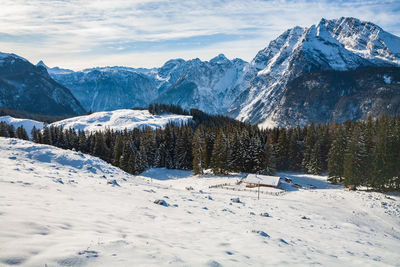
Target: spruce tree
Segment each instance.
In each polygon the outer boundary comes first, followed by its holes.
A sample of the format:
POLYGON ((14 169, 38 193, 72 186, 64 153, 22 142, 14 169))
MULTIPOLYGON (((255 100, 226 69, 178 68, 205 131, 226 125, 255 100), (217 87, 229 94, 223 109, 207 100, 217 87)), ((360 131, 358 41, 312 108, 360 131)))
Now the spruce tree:
MULTIPOLYGON (((127 172, 130 170, 129 159, 132 153, 131 151, 132 151, 130 143, 130 141, 126 139, 124 141, 122 154, 120 159, 119 160, 119 167, 123 170, 127 172)), ((130 159, 133 160, 133 158, 130 159)))
POLYGON ((23 126, 21 126, 17 128, 16 133, 16 138, 22 139, 25 140, 29 140, 29 139, 28 135, 23 126))
POLYGON ((347 186, 351 186, 355 188, 362 184, 365 176, 365 168, 366 164, 371 164, 367 161, 368 157, 365 144, 365 137, 359 126, 356 126, 353 131, 352 135, 347 145, 344 161, 344 184, 347 186))
POLYGON ((227 172, 226 168, 227 158, 227 154, 226 137, 225 135, 221 130, 217 136, 214 146, 213 151, 211 162, 211 167, 214 174, 226 174, 227 172))
POLYGON ((51 143, 51 135, 49 127, 46 125, 45 125, 42 132, 42 136, 41 140, 43 144, 47 144, 50 145, 51 143))
POLYGON ((192 148, 193 146, 193 173, 196 175, 200 174, 201 176, 204 172, 204 169, 206 165, 206 159, 205 150, 206 152, 205 136, 204 131, 202 127, 199 127, 194 134, 192 148))
POLYGON ((328 155, 328 169, 329 181, 335 184, 342 182, 344 171, 343 167, 344 163, 343 159, 345 155, 346 143, 346 138, 345 133, 341 125, 339 125, 337 130, 328 155))
POLYGON ((123 147, 122 136, 119 134, 117 134, 114 146, 113 156, 113 160, 112 164, 115 166, 120 166, 120 160, 122 153, 123 147))

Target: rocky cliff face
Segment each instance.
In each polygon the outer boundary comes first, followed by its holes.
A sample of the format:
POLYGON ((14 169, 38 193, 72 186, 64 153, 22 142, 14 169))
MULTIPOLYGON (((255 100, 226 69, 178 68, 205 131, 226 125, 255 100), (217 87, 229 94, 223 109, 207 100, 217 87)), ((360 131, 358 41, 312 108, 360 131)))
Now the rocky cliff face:
POLYGON ((45 68, 33 65, 23 58, 13 54, 0 53, 0 107, 5 107, 13 109, 25 111, 38 114, 62 116, 66 116, 79 115, 85 112, 80 104, 67 88, 59 84, 49 76, 45 68))
POLYGON ((400 68, 396 67, 367 67, 354 70, 342 71, 329 70, 327 71, 318 71, 303 75, 293 80, 287 84, 285 93, 280 103, 280 110, 277 111, 276 115, 286 120, 279 124, 282 126, 290 126, 298 124, 305 125, 311 122, 327 122, 332 121, 343 122, 349 119, 353 120, 366 119, 370 116, 374 118, 386 114, 393 115, 400 114, 400 68))

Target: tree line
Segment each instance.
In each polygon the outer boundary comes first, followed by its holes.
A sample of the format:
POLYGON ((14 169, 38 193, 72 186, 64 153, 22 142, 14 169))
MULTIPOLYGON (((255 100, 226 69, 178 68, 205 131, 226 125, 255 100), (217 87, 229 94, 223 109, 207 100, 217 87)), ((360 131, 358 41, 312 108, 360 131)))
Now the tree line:
MULTIPOLYGON (((185 124, 167 124, 164 129, 152 129, 148 128, 119 131, 107 129, 95 132, 88 132, 46 126, 42 129, 33 129, 30 138, 33 142, 52 145, 65 149, 71 149, 96 156, 132 174, 138 174, 151 167, 162 167, 173 169, 193 170, 194 174, 202 174, 206 169, 210 169, 216 174, 227 174, 231 172, 239 172, 269 174, 284 170, 299 171, 315 174, 328 173, 331 183, 343 183, 350 187, 366 186, 381 190, 400 189, 400 116, 393 117, 383 116, 375 120, 353 122, 321 124, 313 124, 303 127, 263 129, 222 116, 213 116, 197 110, 190 110, 193 120, 185 124)), ((12 126, 0 122, 0 136, 28 139, 26 131, 21 127, 15 130, 12 126)))

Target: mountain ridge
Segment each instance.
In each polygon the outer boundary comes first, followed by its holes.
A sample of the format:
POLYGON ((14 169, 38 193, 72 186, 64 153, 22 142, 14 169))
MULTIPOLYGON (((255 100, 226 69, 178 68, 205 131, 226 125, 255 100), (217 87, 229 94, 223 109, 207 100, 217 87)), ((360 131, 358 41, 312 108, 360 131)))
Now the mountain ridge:
MULTIPOLYGON (((37 64, 45 67, 53 79, 67 87, 82 104, 86 111, 105 111, 123 108, 144 107, 151 103, 157 103, 181 105, 184 109, 197 108, 213 114, 225 114, 237 119, 265 127, 284 126, 326 121, 324 116, 306 119, 302 113, 306 108, 299 107, 297 103, 304 102, 304 97, 299 91, 297 97, 291 98, 294 102, 290 105, 287 101, 289 92, 290 83, 302 76, 317 78, 309 73, 325 71, 350 71, 361 68, 380 67, 398 67, 400 63, 400 38, 383 30, 379 25, 349 17, 343 17, 330 20, 323 18, 316 24, 309 27, 294 27, 285 31, 257 53, 249 63, 239 59, 228 59, 222 53, 207 61, 203 61, 197 58, 189 60, 179 59, 171 59, 159 68, 146 69, 117 66, 111 67, 98 67, 75 72, 67 69, 47 67, 42 61, 37 64), (287 117, 295 105, 302 120, 297 122, 294 116, 287 117)), ((375 84, 385 87, 389 86, 380 82, 378 77, 375 84)), ((304 83, 303 90, 311 89, 304 83)), ((356 120, 366 116, 360 113, 356 120)), ((333 83, 328 88, 338 88, 333 83)), ((381 107, 382 112, 388 111, 385 107, 381 107)))

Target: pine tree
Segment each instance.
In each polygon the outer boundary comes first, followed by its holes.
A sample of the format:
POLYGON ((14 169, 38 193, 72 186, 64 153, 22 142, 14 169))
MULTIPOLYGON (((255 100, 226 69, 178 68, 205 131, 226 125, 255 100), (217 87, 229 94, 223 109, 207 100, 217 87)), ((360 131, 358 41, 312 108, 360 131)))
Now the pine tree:
POLYGON ((307 172, 313 174, 319 175, 322 174, 323 170, 323 163, 322 148, 321 141, 318 140, 314 145, 313 149, 312 149, 309 161, 307 165, 307 172))
POLYGON ((227 162, 227 154, 226 137, 225 135, 221 130, 217 136, 214 146, 213 151, 211 162, 211 167, 214 174, 226 174, 227 172, 226 168, 227 162))
POLYGON ((206 157, 205 153, 206 149, 205 138, 204 129, 201 127, 199 127, 194 134, 192 148, 193 146, 193 173, 196 175, 200 174, 201 176, 204 172, 204 169, 206 165, 206 161, 205 163, 206 157))
POLYGON ((263 174, 272 175, 275 173, 276 167, 276 152, 272 144, 270 139, 268 139, 264 149, 264 169, 262 172, 263 174))
POLYGON ((7 124, 4 122, 0 122, 0 136, 5 137, 9 137, 8 133, 7 124))
POLYGON ((50 145, 51 143, 51 135, 49 127, 46 125, 45 125, 42 132, 42 136, 41 140, 43 144, 47 144, 50 145))
POLYGON ((102 158, 104 161, 105 157, 105 143, 103 135, 101 132, 96 132, 95 135, 94 151, 93 152, 94 156, 96 156, 102 158))
POLYGON ((287 170, 289 166, 288 161, 288 142, 287 138, 286 129, 284 128, 282 128, 279 133, 279 135, 277 147, 277 169, 280 170, 287 170))
POLYGON ((16 133, 16 138, 22 139, 25 140, 29 140, 29 139, 28 135, 23 126, 21 126, 17 128, 16 133))
POLYGON ((346 144, 346 138, 345 133, 341 125, 340 125, 335 135, 335 138, 332 143, 328 156, 328 172, 329 176, 328 180, 335 184, 341 182, 343 177, 344 171, 343 167, 344 163, 343 159, 345 154, 346 144))
POLYGON ((289 142, 288 151, 288 160, 289 164, 288 169, 292 171, 300 171, 302 170, 301 163, 302 165, 303 155, 303 142, 301 138, 301 130, 299 126, 297 126, 295 130, 291 131, 289 138, 290 138, 289 142))
POLYGON ((344 185, 349 186, 356 188, 360 185, 362 185, 365 175, 365 166, 370 163, 367 161, 368 157, 365 144, 365 137, 363 133, 359 127, 355 127, 353 131, 352 135, 347 145, 344 161, 344 185))
MULTIPOLYGON (((123 170, 127 172, 129 172, 130 168, 129 159, 130 158, 132 153, 130 152, 132 151, 131 147, 130 142, 129 140, 124 140, 123 149, 121 157, 119 161, 119 167, 123 170)), ((133 160, 133 158, 130 159, 133 160)))
POLYGON ((387 152, 388 146, 387 138, 388 132, 388 122, 387 117, 382 117, 377 123, 376 127, 377 127, 376 145, 375 152, 375 158, 373 163, 374 165, 374 178, 372 184, 373 187, 376 188, 383 189, 387 183, 389 179, 389 174, 387 162, 388 162, 388 150, 387 152))
POLYGON ((88 151, 88 147, 89 147, 85 132, 79 130, 78 135, 78 150, 84 153, 87 153, 88 151))
POLYGON ((113 160, 112 164, 115 166, 120 166, 120 159, 122 154, 123 146, 122 138, 120 134, 118 134, 115 141, 113 155, 113 160))
POLYGON ((315 134, 315 126, 313 122, 306 130, 305 144, 302 165, 303 170, 307 171, 310 161, 313 149, 316 141, 315 134))

